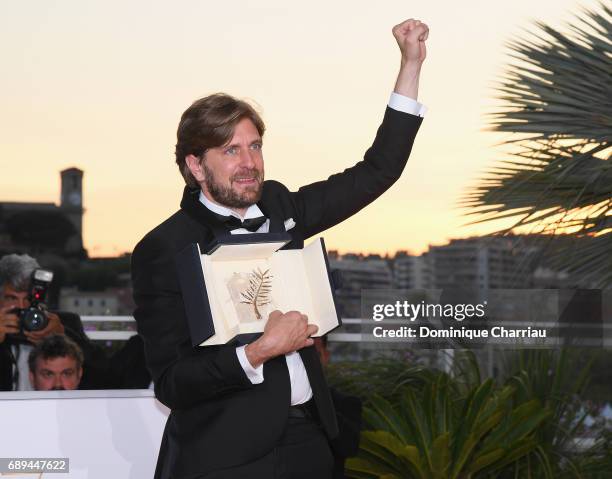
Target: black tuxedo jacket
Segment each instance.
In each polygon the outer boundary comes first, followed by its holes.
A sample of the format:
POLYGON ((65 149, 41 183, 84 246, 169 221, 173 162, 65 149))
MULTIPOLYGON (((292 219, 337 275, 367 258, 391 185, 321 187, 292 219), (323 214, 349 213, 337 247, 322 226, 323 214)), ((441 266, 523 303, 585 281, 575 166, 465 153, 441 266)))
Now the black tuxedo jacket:
MULTIPOLYGON (((199 192, 185 188, 180 210, 146 235, 137 245, 132 255, 132 273, 138 330, 144 340, 147 363, 154 380, 156 398, 171 409, 162 441, 156 472, 156 478, 200 478, 208 472, 248 463, 270 452, 285 429, 290 402, 290 382, 285 358, 281 356, 264 363, 264 383, 253 385, 242 369, 233 346, 192 347, 176 271, 175 257, 186 245, 197 242, 204 251, 216 235, 229 234, 199 200, 199 192)), ((403 170, 422 119, 387 108, 375 140, 362 161, 341 173, 291 192, 279 182, 266 180, 258 206, 271 221, 270 232, 284 231, 284 221, 292 218, 296 226, 289 231, 293 240, 284 248, 302 248, 305 239, 333 226, 354 214, 378 197, 398 179, 403 170)), ((315 349, 309 346, 299 352, 305 365, 322 425, 330 439, 337 434, 337 422, 330 396, 315 349)))

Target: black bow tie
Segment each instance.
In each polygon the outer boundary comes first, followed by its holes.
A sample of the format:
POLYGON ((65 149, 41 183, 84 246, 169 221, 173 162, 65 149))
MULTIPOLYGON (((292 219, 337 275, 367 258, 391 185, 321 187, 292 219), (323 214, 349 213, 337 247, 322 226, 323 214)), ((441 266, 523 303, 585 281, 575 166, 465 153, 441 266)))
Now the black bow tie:
POLYGON ((237 229, 242 228, 246 229, 251 232, 255 232, 266 222, 267 218, 263 216, 255 218, 246 219, 242 221, 234 216, 227 216, 219 214, 212 212, 218 220, 226 226, 230 231, 237 229))

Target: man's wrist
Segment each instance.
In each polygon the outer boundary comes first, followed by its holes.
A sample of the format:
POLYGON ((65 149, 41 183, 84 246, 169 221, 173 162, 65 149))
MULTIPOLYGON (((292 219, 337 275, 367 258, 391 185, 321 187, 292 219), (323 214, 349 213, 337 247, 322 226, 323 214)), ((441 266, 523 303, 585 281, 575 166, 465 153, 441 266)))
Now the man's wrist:
POLYGON ((418 92, 419 80, 421 68, 421 64, 413 62, 405 63, 402 60, 402 65, 398 74, 397 80, 395 85, 394 92, 414 99, 416 100, 418 96, 418 92))
POLYGON ((410 60, 402 56, 401 58, 400 65, 400 70, 419 72, 420 72, 423 62, 413 59, 410 60))
POLYGON ((244 350, 247 359, 253 368, 257 368, 268 360, 271 357, 265 353, 265 349, 262 345, 261 340, 256 340, 256 341, 247 345, 244 350))
POLYGON ((404 75, 417 76, 420 74, 422 67, 423 63, 418 61, 412 60, 408 61, 402 58, 400 65, 400 75, 404 75))
POLYGON ((246 346, 240 346, 236 348, 236 354, 239 362, 244 372, 252 384, 260 384, 264 381, 263 372, 263 364, 258 367, 253 367, 249 361, 247 357, 245 352, 246 346))

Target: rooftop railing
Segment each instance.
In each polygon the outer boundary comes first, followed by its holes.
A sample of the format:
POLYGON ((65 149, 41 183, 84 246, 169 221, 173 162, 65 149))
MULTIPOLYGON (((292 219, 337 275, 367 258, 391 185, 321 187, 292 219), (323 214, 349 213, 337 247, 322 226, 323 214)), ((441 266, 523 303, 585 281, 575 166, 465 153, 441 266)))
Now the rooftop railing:
MULTIPOLYGON (((134 316, 81 316, 85 330, 89 338, 93 340, 106 341, 110 340, 125 341, 137 334, 134 316), (129 325, 123 329, 118 326, 122 323, 129 325), (95 328, 103 324, 103 330, 95 328), (112 324, 117 324, 118 328, 113 328, 112 324)), ((342 319, 343 326, 347 326, 346 331, 333 332, 328 335, 328 339, 333 342, 350 343, 367 342, 364 338, 364 334, 359 330, 359 325, 371 324, 371 319, 347 318, 342 319)), ((602 333, 602 339, 595 342, 597 347, 612 348, 612 323, 608 321, 603 324, 584 324, 579 326, 583 328, 600 328, 602 333)), ((552 327, 551 323, 543 322, 512 322, 512 327, 552 327)), ((405 320, 386 319, 385 324, 406 324, 405 320)), ((570 323, 558 323, 554 327, 563 328, 570 328, 574 326, 570 323)), ((584 342, 583 346, 591 345, 584 342)))

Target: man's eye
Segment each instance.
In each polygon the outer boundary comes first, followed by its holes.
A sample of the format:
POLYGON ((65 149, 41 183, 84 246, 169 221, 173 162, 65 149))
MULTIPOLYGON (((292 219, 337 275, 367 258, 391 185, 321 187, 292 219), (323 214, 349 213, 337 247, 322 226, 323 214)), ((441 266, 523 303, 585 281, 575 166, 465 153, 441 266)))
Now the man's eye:
POLYGON ((261 150, 262 148, 262 144, 260 143, 255 143, 251 145, 251 149, 256 150, 261 150))
POLYGON ((42 374, 43 377, 46 378, 50 378, 52 375, 53 374, 49 371, 43 371, 42 374))
POLYGON ((225 154, 234 155, 237 153, 237 148, 235 147, 230 147, 225 150, 225 154))

